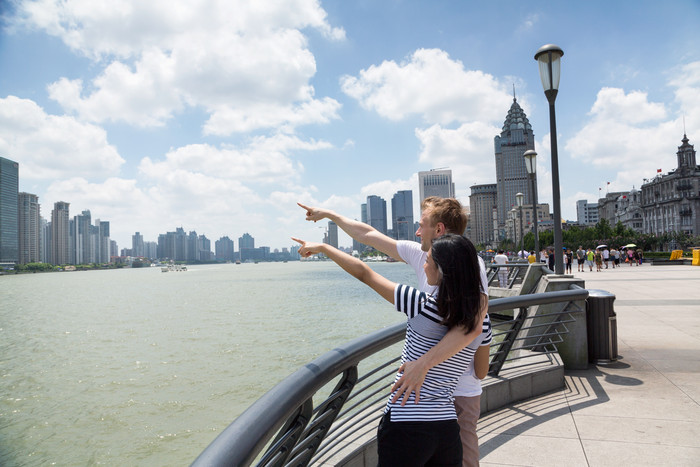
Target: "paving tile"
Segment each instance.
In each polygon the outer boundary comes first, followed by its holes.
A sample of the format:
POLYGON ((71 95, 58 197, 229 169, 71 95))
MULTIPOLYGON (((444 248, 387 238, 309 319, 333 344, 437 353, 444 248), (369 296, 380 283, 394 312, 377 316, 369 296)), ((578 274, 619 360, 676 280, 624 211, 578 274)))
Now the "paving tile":
POLYGON ((493 434, 480 438, 480 465, 550 466, 583 467, 588 465, 580 440, 576 438, 560 438, 548 436, 543 437, 522 435, 515 436, 504 434, 493 434))
POLYGON ((574 414, 575 425, 582 440, 614 441, 632 443, 654 444, 670 446, 679 446, 700 448, 700 425, 695 421, 662 420, 646 418, 642 418, 645 411, 640 409, 638 417, 631 417, 627 418, 606 416, 594 416, 574 414))
POLYGON ((700 448, 674 446, 670 448, 664 445, 604 441, 582 440, 587 460, 591 467, 617 467, 621 465, 634 466, 654 466, 697 467, 700 459, 700 448))

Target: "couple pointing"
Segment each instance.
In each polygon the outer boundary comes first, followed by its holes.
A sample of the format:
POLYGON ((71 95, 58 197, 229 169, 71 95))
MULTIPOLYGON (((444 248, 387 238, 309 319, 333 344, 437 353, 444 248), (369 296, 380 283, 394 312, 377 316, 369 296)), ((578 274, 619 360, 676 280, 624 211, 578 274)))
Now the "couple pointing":
POLYGON ((293 239, 301 244, 299 254, 303 257, 322 252, 349 273, 368 285, 408 317, 405 345, 398 374, 378 430, 379 466, 400 465, 478 465, 479 456, 476 426, 480 410, 481 379, 485 377, 488 370, 491 327, 487 313, 488 299, 485 267, 471 242, 461 235, 466 226, 466 216, 460 202, 452 198, 429 197, 421 203, 422 214, 416 234, 421 239, 420 243, 393 239, 379 232, 369 225, 340 215, 332 211, 298 204, 306 211, 306 219, 315 222, 325 218, 334 222, 354 239, 408 264, 414 269, 419 283, 418 289, 394 283, 375 272, 363 262, 328 245, 293 239))

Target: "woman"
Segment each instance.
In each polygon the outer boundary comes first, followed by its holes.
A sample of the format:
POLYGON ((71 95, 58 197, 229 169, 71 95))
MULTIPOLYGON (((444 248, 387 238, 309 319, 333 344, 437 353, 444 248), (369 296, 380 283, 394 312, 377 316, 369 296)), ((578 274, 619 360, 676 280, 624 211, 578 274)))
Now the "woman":
MULTIPOLYGON (((437 296, 428 295, 412 287, 395 283, 378 274, 361 261, 326 244, 312 243, 294 239, 302 245, 298 253, 303 257, 323 253, 352 275, 369 286, 408 317, 406 337, 401 362, 416 360, 436 344, 453 326, 463 326, 468 332, 468 339, 473 340, 480 334, 488 303, 483 299, 479 265, 475 248, 469 240, 459 235, 448 234, 434 240, 424 267, 429 285, 439 285, 437 296)), ((377 435, 380 466, 399 465, 403 466, 446 465, 460 466, 462 461, 462 449, 458 424, 452 396, 459 378, 467 368, 475 351, 466 347, 455 355, 429 370, 420 392, 420 404, 413 393, 406 399, 392 402, 394 392, 390 395, 377 435)))

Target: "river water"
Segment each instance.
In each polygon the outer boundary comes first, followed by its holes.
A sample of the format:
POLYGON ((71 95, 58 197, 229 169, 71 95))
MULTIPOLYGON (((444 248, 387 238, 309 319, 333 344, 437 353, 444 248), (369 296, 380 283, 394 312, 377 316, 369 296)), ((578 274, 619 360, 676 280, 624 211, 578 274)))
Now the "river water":
MULTIPOLYGON (((162 273, 159 268, 32 274, 0 277, 0 464, 4 466, 93 465, 187 466, 224 428, 261 395, 305 363, 347 341, 405 319, 393 307, 329 261, 189 266, 189 271, 162 273)), ((414 285, 413 270, 401 263, 374 263, 371 267, 393 280, 414 285)))

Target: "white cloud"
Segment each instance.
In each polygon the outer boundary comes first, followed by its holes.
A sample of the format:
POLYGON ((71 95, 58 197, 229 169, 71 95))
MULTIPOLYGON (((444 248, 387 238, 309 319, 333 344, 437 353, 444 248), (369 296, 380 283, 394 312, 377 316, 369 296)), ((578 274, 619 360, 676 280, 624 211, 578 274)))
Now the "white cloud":
POLYGON ((428 123, 448 124, 454 122, 477 121, 495 121, 503 118, 503 109, 508 107, 509 96, 505 89, 493 76, 478 70, 466 70, 461 62, 451 59, 447 53, 438 49, 418 49, 404 62, 385 61, 379 65, 374 65, 365 70, 361 70, 358 77, 344 76, 340 79, 343 92, 359 101, 363 108, 376 111, 379 115, 392 120, 399 120, 414 115, 419 115, 428 123))
POLYGON ((325 123, 337 117, 339 103, 329 98, 316 99, 309 81, 316 73, 316 64, 302 30, 315 29, 330 40, 344 40, 344 30, 329 25, 326 14, 317 0, 296 0, 282 3, 262 0, 256 2, 212 0, 183 2, 123 0, 119 1, 96 0, 64 2, 56 0, 39 0, 20 4, 20 16, 25 24, 42 29, 58 37, 74 50, 94 60, 97 66, 106 65, 87 86, 80 80, 61 79, 49 86, 50 96, 70 112, 92 122, 121 121, 137 126, 160 126, 188 106, 202 108, 212 116, 205 129, 206 133, 220 135, 284 126, 293 127, 310 123, 325 123))
POLYGON ((649 102, 647 93, 639 91, 633 91, 627 94, 621 89, 604 87, 598 93, 597 98, 590 112, 594 119, 605 121, 620 121, 629 124, 638 124, 654 122, 666 118, 666 110, 662 104, 649 102))
POLYGON ((80 175, 87 178, 106 177, 116 175, 124 161, 115 148, 108 143, 106 133, 103 129, 91 124, 81 123, 72 117, 49 115, 33 101, 10 96, 0 100, 0 151, 20 163, 21 177, 29 179, 53 179, 80 175))
POLYGON ((462 181, 462 186, 456 186, 462 197, 469 195, 468 187, 474 184, 495 183, 495 157, 493 153, 493 137, 500 133, 500 128, 482 122, 466 123, 455 129, 448 129, 436 124, 426 129, 416 129, 416 135, 421 144, 420 161, 426 163, 432 167, 450 167, 453 172, 453 179, 462 181))
MULTIPOLYGON (((636 92, 625 93, 620 89, 603 88, 599 93, 590 113, 592 118, 565 144, 565 149, 573 158, 584 160, 601 170, 609 174, 606 178, 622 189, 630 189, 633 185, 639 186, 643 179, 653 176, 658 168, 669 170, 675 166, 675 147, 668 142, 679 141, 682 136, 682 123, 680 118, 668 119, 668 111, 662 104, 650 102, 646 93, 636 92)), ((686 95, 684 100, 691 100, 700 94, 700 86, 693 87, 692 79, 688 85, 678 89, 686 95)))

